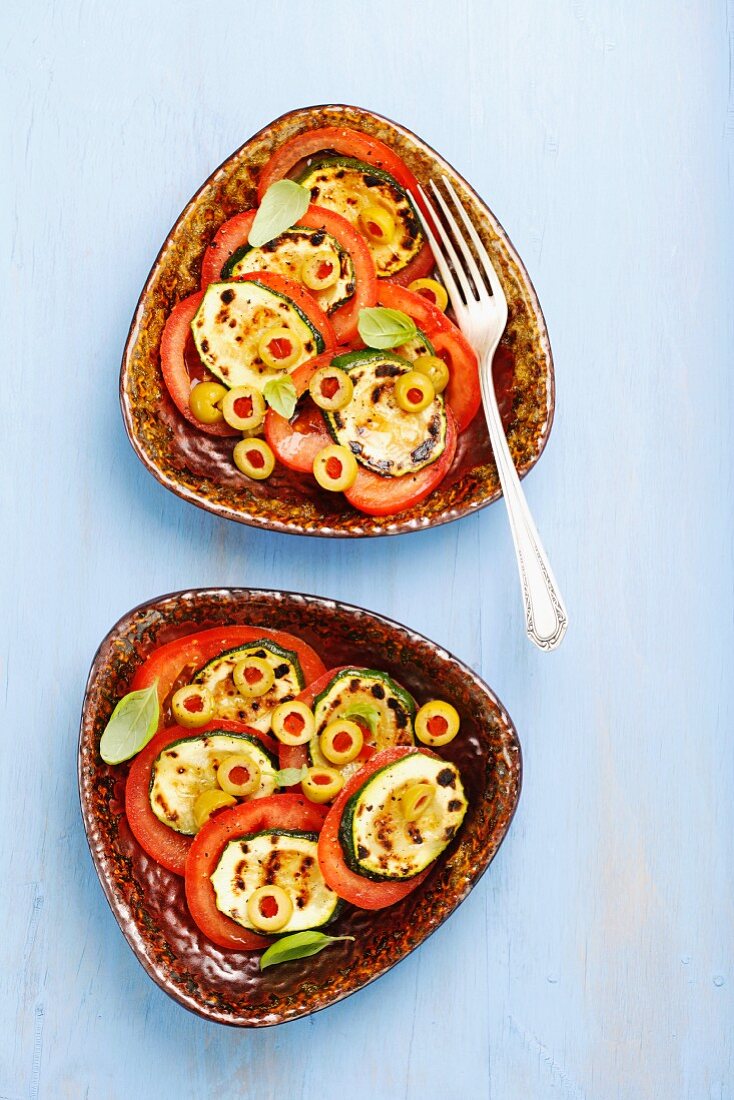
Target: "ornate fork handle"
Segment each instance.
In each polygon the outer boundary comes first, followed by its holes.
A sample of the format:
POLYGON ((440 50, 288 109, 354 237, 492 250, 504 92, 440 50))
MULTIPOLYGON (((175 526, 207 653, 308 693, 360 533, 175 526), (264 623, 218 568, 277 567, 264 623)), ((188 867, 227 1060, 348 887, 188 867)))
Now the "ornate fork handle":
POLYGON ((480 371, 482 399, 492 446, 509 518, 523 592, 527 634, 537 647, 549 651, 555 649, 563 639, 568 623, 566 610, 527 504, 508 446, 497 403, 492 377, 492 364, 496 345, 483 358, 480 371))

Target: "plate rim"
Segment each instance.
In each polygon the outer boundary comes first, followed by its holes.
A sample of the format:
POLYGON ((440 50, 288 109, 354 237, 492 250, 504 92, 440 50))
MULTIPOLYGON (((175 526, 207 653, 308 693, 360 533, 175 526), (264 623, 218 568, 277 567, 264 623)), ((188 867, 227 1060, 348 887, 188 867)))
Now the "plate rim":
MULTIPOLYGON (((138 441, 133 425, 131 405, 125 386, 133 348, 143 316, 145 302, 166 250, 183 219, 231 162, 242 154, 245 147, 265 135, 276 125, 297 115, 326 110, 355 111, 391 126, 418 146, 428 151, 438 164, 454 175, 487 213, 492 228, 505 245, 523 278, 538 325, 540 341, 548 362, 545 419, 537 453, 527 465, 517 468, 522 480, 535 466, 543 455, 554 424, 556 397, 555 364, 546 321, 538 296, 525 264, 506 231, 488 204, 460 172, 425 140, 402 124, 370 109, 343 103, 321 103, 294 108, 272 119, 243 142, 214 169, 184 206, 159 248, 138 298, 127 333, 120 368, 118 392, 123 422, 128 439, 138 459, 159 484, 185 501, 211 514, 249 527, 317 538, 376 538, 394 536, 443 526, 480 511, 494 503, 503 495, 499 487, 485 499, 445 510, 439 517, 416 524, 408 509, 406 517, 375 529, 362 529, 359 525, 347 529, 323 524, 309 528, 300 523, 267 518, 248 511, 237 511, 225 505, 213 505, 160 470, 138 441)), ((368 528, 371 517, 365 516, 364 521, 368 528)))
POLYGON ((257 1028, 274 1026, 307 1017, 332 1006, 359 992, 401 963, 418 948, 457 911, 488 870, 507 837, 520 801, 523 783, 523 760, 521 742, 515 725, 506 708, 492 688, 469 666, 450 651, 419 632, 383 614, 330 597, 282 589, 217 586, 179 590, 141 602, 119 617, 100 642, 93 656, 83 695, 77 749, 77 783, 80 808, 86 841, 97 877, 119 930, 136 959, 156 985, 178 1004, 204 1019, 235 1028, 257 1028), (489 859, 446 914, 431 927, 425 936, 397 959, 370 976, 367 981, 314 1007, 285 1014, 236 1019, 202 1006, 193 994, 188 994, 166 979, 149 956, 146 943, 132 917, 130 905, 116 897, 111 887, 112 875, 102 874, 109 852, 100 852, 103 843, 93 844, 94 817, 85 797, 86 786, 83 772, 84 750, 90 692, 94 686, 102 656, 136 614, 187 600, 193 604, 201 597, 222 597, 246 600, 251 594, 259 598, 292 599, 307 604, 317 604, 322 610, 328 607, 365 615, 432 648, 441 659, 451 662, 479 688, 495 705, 509 736, 513 755, 507 759, 516 793, 512 808, 489 859), (129 927, 122 927, 126 918, 129 927))

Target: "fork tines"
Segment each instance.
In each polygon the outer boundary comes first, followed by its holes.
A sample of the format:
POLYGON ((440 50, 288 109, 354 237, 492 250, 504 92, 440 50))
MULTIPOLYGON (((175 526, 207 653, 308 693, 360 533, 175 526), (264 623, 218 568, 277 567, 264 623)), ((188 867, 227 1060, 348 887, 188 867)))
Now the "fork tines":
POLYGON ((443 218, 439 217, 436 207, 428 198, 423 188, 419 187, 419 192, 432 217, 436 234, 424 218, 424 227, 444 283, 456 309, 455 296, 465 305, 488 300, 490 295, 502 294, 500 283, 485 247, 450 181, 446 176, 441 176, 443 185, 457 212, 475 249, 479 264, 467 242, 447 201, 434 179, 430 180, 430 186, 443 218), (441 242, 439 246, 436 233, 441 242))

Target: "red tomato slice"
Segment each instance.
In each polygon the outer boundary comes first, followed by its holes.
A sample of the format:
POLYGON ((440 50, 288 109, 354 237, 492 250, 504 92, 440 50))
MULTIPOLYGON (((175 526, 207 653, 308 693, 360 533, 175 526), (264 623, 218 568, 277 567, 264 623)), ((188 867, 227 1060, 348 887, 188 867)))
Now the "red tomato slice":
POLYGON ((356 873, 349 868, 345 860, 339 836, 339 831, 345 805, 351 797, 375 771, 407 755, 424 750, 403 746, 395 746, 376 754, 354 775, 347 782, 329 811, 320 834, 318 854, 320 868, 325 881, 341 898, 362 909, 377 910, 390 906, 403 899, 425 879, 432 869, 432 864, 417 876, 405 882, 375 882, 356 873))
MULTIPOLYGON (((279 743, 278 748, 280 768, 300 768, 309 764, 308 751, 308 745, 291 746, 279 743)), ((344 669, 352 666, 346 665, 332 668, 310 684, 305 690, 298 695, 297 699, 312 709, 315 699, 330 683, 335 676, 344 669)))
POLYGON ((185 672, 193 673, 220 653, 262 638, 268 638, 285 649, 290 649, 296 653, 307 685, 321 676, 325 670, 325 666, 314 650, 299 638, 289 633, 260 627, 232 625, 212 628, 185 636, 157 648, 136 671, 130 686, 131 691, 149 687, 154 681, 158 680, 158 695, 162 712, 173 688, 185 672))
POLYGON ((333 351, 336 345, 334 329, 330 320, 319 306, 314 297, 299 284, 294 281, 277 274, 269 272, 253 272, 241 276, 238 281, 256 281, 281 295, 290 298, 311 324, 322 336, 324 344, 324 352, 333 351))
POLYGON ((432 343, 437 355, 447 363, 450 371, 450 380, 446 391, 446 398, 455 416, 459 433, 463 432, 471 422, 481 406, 481 395, 476 354, 463 334, 440 309, 424 297, 390 281, 381 281, 378 290, 378 301, 380 305, 399 310, 411 317, 432 343))
MULTIPOLYGON (((320 450, 334 442, 327 430, 320 410, 308 398, 303 406, 290 421, 272 409, 268 410, 265 421, 265 436, 277 459, 284 465, 299 472, 312 473, 314 459, 320 450)), ((305 363, 294 371, 291 376, 299 398, 307 391, 312 374, 322 366, 329 365, 335 354, 330 352, 305 363)))
POLYGON ((161 368, 165 384, 171 397, 180 413, 199 430, 214 436, 237 436, 238 432, 225 423, 205 424, 195 418, 189 406, 189 397, 194 384, 203 378, 210 380, 212 376, 201 363, 201 377, 192 378, 187 363, 187 354, 194 357, 196 353, 190 326, 204 295, 199 292, 178 303, 171 312, 166 322, 162 336, 160 350, 161 368))
POLYGON ((174 741, 213 729, 225 729, 232 732, 249 733, 257 737, 268 751, 277 753, 277 747, 271 738, 244 724, 230 721, 212 722, 198 730, 192 730, 177 726, 170 727, 155 735, 133 760, 127 780, 125 791, 125 811, 131 831, 142 848, 154 860, 176 874, 183 876, 187 854, 194 838, 177 832, 159 820, 151 808, 149 794, 153 764, 158 755, 174 741))
POLYGON ((287 176, 300 161, 326 151, 359 160, 389 173, 402 188, 410 192, 412 198, 422 206, 416 178, 404 162, 388 145, 366 133, 344 127, 324 127, 298 134, 279 147, 261 171, 258 187, 259 202, 267 190, 273 183, 287 176))
POLYGON ((399 477, 385 477, 360 467, 354 485, 344 493, 346 499, 358 510, 367 514, 377 516, 391 515, 412 507, 427 497, 445 477, 455 457, 458 436, 455 420, 450 406, 446 404, 447 424, 446 443, 443 453, 436 461, 417 472, 399 477))
POLYGON ((212 818, 199 832, 190 847, 185 869, 185 886, 187 902, 192 917, 203 934, 220 947, 248 951, 266 947, 270 941, 239 925, 217 909, 211 878, 223 851, 229 841, 245 835, 271 829, 299 830, 318 833, 323 825, 325 810, 295 793, 270 796, 241 804, 212 818))
MULTIPOLYGON (((354 267, 355 277, 355 292, 350 300, 330 315, 337 338, 340 342, 346 342, 356 337, 359 309, 375 305, 377 300, 377 278, 371 254, 362 236, 347 220, 336 213, 311 205, 296 225, 326 230, 350 256, 354 267)), ((246 244, 256 211, 250 210, 235 216, 222 225, 207 249, 202 262, 201 289, 220 279, 222 268, 233 253, 246 244)))

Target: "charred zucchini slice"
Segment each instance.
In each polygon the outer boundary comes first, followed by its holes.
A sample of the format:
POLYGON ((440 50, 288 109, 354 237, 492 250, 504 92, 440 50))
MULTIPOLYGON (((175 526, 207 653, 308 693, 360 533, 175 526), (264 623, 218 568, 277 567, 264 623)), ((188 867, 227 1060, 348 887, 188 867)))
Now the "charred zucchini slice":
POLYGON ((287 924, 278 930, 280 935, 320 927, 334 919, 340 907, 339 897, 326 884, 319 868, 317 835, 305 831, 269 830, 233 839, 227 844, 211 877, 217 909, 245 928, 254 928, 247 916, 247 901, 254 891, 265 885, 276 885, 282 888, 293 902, 293 912, 287 924))
POLYGON ((439 856, 454 837, 466 814, 467 802, 458 770, 453 764, 417 751, 374 772, 346 803, 340 826, 340 840, 347 863, 356 873, 377 881, 409 879, 420 873, 439 856), (409 795, 419 786, 429 789, 431 795, 419 817, 405 807, 414 805, 409 795))
POLYGON ((196 673, 191 682, 207 687, 215 700, 216 717, 248 723, 258 729, 267 730, 269 723, 269 713, 279 703, 292 700, 306 685, 298 658, 295 652, 285 649, 268 639, 262 639, 224 652, 207 663, 196 673), (273 678, 272 684, 264 694, 256 696, 242 694, 235 681, 235 671, 242 661, 252 657, 264 662, 272 670, 273 678))
POLYGON ((310 189, 312 202, 340 214, 362 231, 373 257, 378 276, 386 277, 398 273, 418 254, 425 240, 417 213, 409 196, 389 174, 355 159, 340 157, 325 157, 312 162, 299 177, 297 182, 310 189), (376 212, 374 236, 369 233, 369 211, 376 212))
POLYGON ((261 342, 268 329, 287 329, 291 335, 297 354, 288 367, 289 373, 324 349, 323 338, 291 299, 274 291, 255 280, 213 283, 207 289, 191 325, 194 340, 199 356, 206 367, 228 387, 252 386, 261 391, 271 378, 282 376, 283 371, 267 365, 261 355, 261 342))
POLYGON ((193 809, 197 798, 206 790, 217 787, 216 771, 226 757, 241 754, 252 758, 261 771, 261 794, 271 793, 276 784, 277 763, 254 735, 212 730, 173 742, 162 751, 153 763, 149 796, 152 811, 161 822, 177 832, 192 835, 197 832, 193 809))
MULTIPOLYGON (((313 708, 316 722, 314 734, 309 744, 310 764, 320 767, 334 766, 323 754, 320 747, 320 737, 326 727, 338 719, 347 719, 357 722, 363 730, 365 744, 380 751, 393 745, 413 745, 413 721, 417 707, 410 694, 383 671, 355 668, 343 669, 315 700, 313 708)), ((360 769, 362 763, 359 759, 338 768, 346 778, 360 769)))
POLYGON ((329 432, 337 443, 349 448, 362 465, 383 476, 400 477, 417 472, 438 459, 445 449, 447 421, 443 396, 437 395, 421 412, 407 412, 399 406, 394 392, 396 379, 412 370, 410 362, 394 353, 369 349, 336 357, 332 365, 348 372, 353 385, 353 395, 348 405, 337 411, 322 410, 329 432))
POLYGON ((355 289, 355 273, 351 258, 333 237, 322 229, 298 226, 287 230, 273 240, 260 247, 245 245, 235 251, 222 268, 221 278, 229 280, 250 272, 265 271, 282 275, 296 282, 301 282, 304 265, 328 253, 333 255, 336 266, 335 279, 326 289, 318 290, 308 287, 322 309, 326 312, 331 313, 353 296, 355 289))

